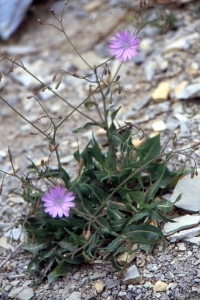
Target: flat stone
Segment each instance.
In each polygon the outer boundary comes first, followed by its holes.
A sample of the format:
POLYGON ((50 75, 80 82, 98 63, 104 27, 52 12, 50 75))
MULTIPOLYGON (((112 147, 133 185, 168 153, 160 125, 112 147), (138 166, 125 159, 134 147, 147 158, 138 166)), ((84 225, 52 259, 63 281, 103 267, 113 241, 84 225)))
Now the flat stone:
POLYGON ((190 228, 196 226, 199 222, 200 224, 200 216, 185 215, 185 216, 178 217, 173 219, 174 222, 175 220, 175 223, 171 223, 169 222, 164 225, 163 231, 164 235, 170 235, 174 233, 183 229, 190 228))
POLYGON ((155 132, 158 132, 166 130, 167 127, 165 123, 161 120, 159 121, 155 121, 157 122, 152 123, 152 127, 155 132))
POLYGON ((152 96, 153 101, 158 102, 166 101, 168 98, 170 90, 170 83, 165 81, 164 81, 160 83, 153 93, 152 96))
POLYGON ((21 292, 20 293, 17 297, 17 299, 22 300, 27 300, 31 299, 34 295, 33 289, 31 288, 27 288, 25 289, 21 292))
POLYGON ((132 284, 140 282, 142 279, 138 270, 136 266, 137 265, 133 265, 127 269, 123 279, 121 280, 126 284, 132 284))
POLYGON ((183 177, 183 178, 179 180, 176 186, 170 199, 171 202, 174 202, 181 193, 182 195, 180 201, 178 201, 175 205, 175 206, 188 212, 199 212, 200 210, 200 176, 195 176, 192 180, 190 174, 183 177))
POLYGON ((25 288, 23 287, 19 287, 17 288, 13 288, 9 294, 8 295, 9 298, 14 298, 25 288))
POLYGON ((176 93, 175 96, 176 99, 183 99, 183 100, 192 98, 200 96, 200 84, 198 83, 193 83, 195 84, 191 84, 184 87, 181 91, 176 93))
POLYGON ((185 51, 189 49, 192 45, 192 40, 198 39, 199 38, 199 34, 198 33, 194 33, 184 37, 179 38, 179 39, 174 42, 168 43, 164 50, 164 53, 171 51, 181 50, 185 50, 185 51))
POLYGON ((68 297, 64 299, 67 300, 81 300, 82 299, 81 294, 81 292, 74 292, 68 297))
POLYGON ((179 249, 179 251, 186 251, 187 250, 185 244, 186 243, 178 243, 177 245, 179 249))
POLYGON ((121 280, 115 280, 107 279, 106 282, 107 287, 110 289, 119 285, 120 285, 121 280))
POLYGON ((101 278, 105 278, 107 274, 107 272, 104 272, 100 273, 96 273, 90 276, 89 275, 90 280, 95 280, 101 278))
POLYGON ((95 288, 97 292, 98 293, 102 293, 105 287, 105 284, 101 282, 97 282, 96 284, 95 282, 95 288))
POLYGON ((154 289, 155 292, 163 292, 167 290, 168 286, 168 284, 160 280, 156 282, 153 289, 154 289))
POLYGON ((200 230, 200 226, 196 227, 191 229, 183 230, 168 237, 169 241, 173 243, 179 240, 184 239, 184 240, 187 239, 195 237, 199 235, 200 230))
MULTIPOLYGON (((129 252, 125 252, 120 254, 119 254, 116 259, 119 264, 122 265, 128 264, 135 258, 136 254, 134 251, 132 254, 127 253, 129 252)), ((136 250, 138 247, 137 245, 133 245, 132 248, 132 250, 136 250)))
POLYGON ((186 241, 192 244, 199 245, 200 245, 200 236, 197 236, 195 237, 183 239, 186 241))
POLYGON ((0 249, 1 247, 8 250, 10 250, 8 249, 14 250, 14 248, 11 244, 7 242, 7 238, 4 236, 0 238, 0 249))

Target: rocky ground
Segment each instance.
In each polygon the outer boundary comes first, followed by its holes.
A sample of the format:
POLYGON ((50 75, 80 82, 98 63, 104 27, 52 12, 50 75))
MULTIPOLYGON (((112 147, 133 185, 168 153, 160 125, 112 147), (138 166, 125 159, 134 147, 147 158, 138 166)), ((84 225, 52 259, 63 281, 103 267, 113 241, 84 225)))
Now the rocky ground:
MULTIPOLYGON (((199 176, 192 180, 187 177, 179 181, 176 193, 183 192, 183 198, 171 216, 178 218, 173 228, 166 224, 163 230, 168 239, 167 248, 163 249, 162 244, 156 247, 152 257, 140 251, 131 263, 124 278, 120 278, 110 264, 97 260, 94 265, 83 265, 73 276, 60 279, 49 287, 46 282, 37 288, 31 288, 32 279, 25 270, 32 256, 20 249, 0 269, 0 285, 2 292, 0 299, 67 299, 71 300, 88 299, 112 300, 117 299, 186 299, 195 300, 200 299, 200 277, 199 230, 200 217, 199 176)), ((121 79, 122 93, 114 95, 113 104, 122 107, 118 116, 119 121, 130 121, 144 130, 147 137, 160 132, 163 146, 173 133, 177 133, 178 151, 199 142, 200 123, 199 104, 200 95, 199 40, 200 25, 199 16, 200 10, 199 1, 176 1, 177 6, 168 6, 169 1, 162 0, 164 12, 175 19, 171 24, 171 29, 164 36, 160 22, 155 26, 147 26, 140 32, 141 44, 139 54, 134 60, 124 63, 120 71, 121 79)), ((0 42, 0 52, 12 58, 20 58, 28 70, 38 77, 71 104, 77 106, 87 95, 88 83, 69 76, 64 76, 59 89, 55 90, 55 83, 51 81, 56 72, 61 69, 79 74, 88 74, 89 70, 75 55, 65 37, 52 26, 42 26, 36 21, 41 18, 44 22, 58 24, 50 12, 51 6, 60 16, 64 1, 45 1, 41 4, 34 3, 30 8, 25 20, 15 34, 6 42, 0 42)), ((109 58, 108 41, 118 29, 133 29, 131 18, 138 3, 129 0, 109 1, 70 0, 63 18, 64 27, 77 48, 91 64, 98 64, 109 58)), ((14 72, 7 75, 11 64, 2 61, 0 68, 3 78, 0 84, 0 95, 37 126, 45 129, 48 125, 47 119, 37 120, 43 112, 35 99, 26 99, 27 95, 34 95, 51 115, 56 117, 60 114, 65 117, 72 109, 48 91, 42 92, 42 85, 20 68, 14 68, 14 72)), ((0 169, 9 172, 11 169, 7 149, 9 145, 12 153, 14 166, 19 175, 25 173, 30 163, 27 158, 31 159, 37 164, 48 156, 48 142, 40 135, 29 135, 35 130, 11 110, 5 103, 1 102, 0 114, 2 121, 0 125, 1 142, 0 153, 0 169)), ((6 177, 0 204, 2 215, 0 223, 0 266, 18 244, 7 244, 8 231, 28 208, 20 196, 16 197, 11 190, 20 186, 14 177, 6 177)), ((73 153, 77 148, 77 139, 81 150, 90 141, 92 129, 77 135, 72 134, 72 130, 84 125, 85 119, 75 112, 58 133, 62 163, 71 175, 75 176, 78 167, 73 159, 73 153)), ((178 153, 168 165, 173 169, 185 164, 190 167, 194 166, 193 160, 178 153)), ((152 8, 146 17, 148 20, 155 19, 161 6, 152 8)), ((196 161, 198 169, 200 151, 192 149, 189 153, 196 161)), ((113 74, 119 64, 115 59, 108 64, 113 74)), ((97 119, 96 110, 82 109, 89 116, 97 119)), ((102 132, 94 130, 100 142, 103 138, 102 132)), ((13 234, 16 239, 19 235, 19 230, 14 230, 13 234)), ((52 166, 56 163, 55 157, 51 157, 52 166)), ((138 136, 132 141, 138 146, 138 136)), ((173 148, 170 142, 168 149, 173 148)), ((171 194, 165 197, 170 200, 171 194)))

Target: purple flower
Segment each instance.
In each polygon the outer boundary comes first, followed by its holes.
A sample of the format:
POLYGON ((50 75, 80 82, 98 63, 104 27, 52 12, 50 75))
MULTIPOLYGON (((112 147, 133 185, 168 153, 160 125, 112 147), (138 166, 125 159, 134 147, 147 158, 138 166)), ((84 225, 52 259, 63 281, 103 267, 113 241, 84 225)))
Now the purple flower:
POLYGON ((54 188, 50 188, 49 192, 45 192, 44 196, 40 199, 44 202, 45 212, 50 214, 53 218, 57 217, 57 214, 59 217, 63 217, 63 215, 68 218, 69 214, 70 208, 75 206, 75 203, 72 202, 75 198, 72 191, 66 193, 67 190, 59 185, 54 188))
POLYGON ((110 42, 109 49, 111 50, 111 54, 115 56, 115 58, 119 59, 120 62, 124 62, 128 59, 129 60, 133 57, 139 54, 138 53, 136 50, 140 41, 139 39, 136 39, 137 35, 135 34, 131 35, 130 30, 124 31, 119 30, 119 35, 114 34, 116 35, 113 36, 117 39, 108 41, 110 42))

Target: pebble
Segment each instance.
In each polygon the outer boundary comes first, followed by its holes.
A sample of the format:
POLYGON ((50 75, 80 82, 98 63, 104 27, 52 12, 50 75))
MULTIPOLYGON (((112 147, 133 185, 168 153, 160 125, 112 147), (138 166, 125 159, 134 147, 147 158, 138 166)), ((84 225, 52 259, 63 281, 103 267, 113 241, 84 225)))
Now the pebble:
POLYGON ((153 101, 157 102, 166 101, 168 98, 170 90, 170 83, 165 81, 164 81, 160 83, 153 93, 151 97, 152 97, 153 101))

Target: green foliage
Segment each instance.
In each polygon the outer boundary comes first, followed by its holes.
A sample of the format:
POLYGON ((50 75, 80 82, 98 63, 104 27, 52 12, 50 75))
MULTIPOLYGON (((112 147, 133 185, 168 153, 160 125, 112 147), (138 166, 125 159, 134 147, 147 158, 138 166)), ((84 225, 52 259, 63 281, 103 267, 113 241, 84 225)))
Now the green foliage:
MULTIPOLYGON (((94 137, 81 154, 78 150, 74 155, 78 162, 83 162, 79 178, 70 183, 69 176, 63 168, 51 170, 40 171, 33 167, 38 173, 39 180, 46 178, 62 178, 68 188, 72 188, 76 196, 76 208, 71 210, 70 218, 52 218, 44 213, 41 205, 36 215, 21 220, 28 234, 28 241, 24 249, 34 254, 34 259, 28 264, 28 272, 36 279, 35 285, 40 284, 46 277, 49 283, 56 281, 59 276, 67 275, 76 271, 78 265, 84 262, 92 263, 99 254, 100 250, 108 251, 105 260, 111 260, 113 267, 120 272, 121 268, 116 261, 117 254, 130 250, 130 245, 136 244, 150 253, 159 239, 165 244, 165 240, 161 230, 148 223, 152 220, 157 221, 171 221, 166 215, 173 207, 173 203, 164 202, 160 197, 167 189, 168 185, 183 173, 179 171, 170 173, 166 165, 166 161, 162 159, 159 135, 145 141, 140 148, 135 148, 130 141, 131 129, 126 127, 115 141, 115 147, 123 149, 124 159, 120 159, 116 156, 117 172, 110 163, 111 150, 103 154, 99 145, 94 137)), ((31 198, 23 197, 35 207, 42 194, 38 193, 31 198)), ((112 113, 112 133, 116 136, 116 128, 113 122, 117 112, 112 113)))

